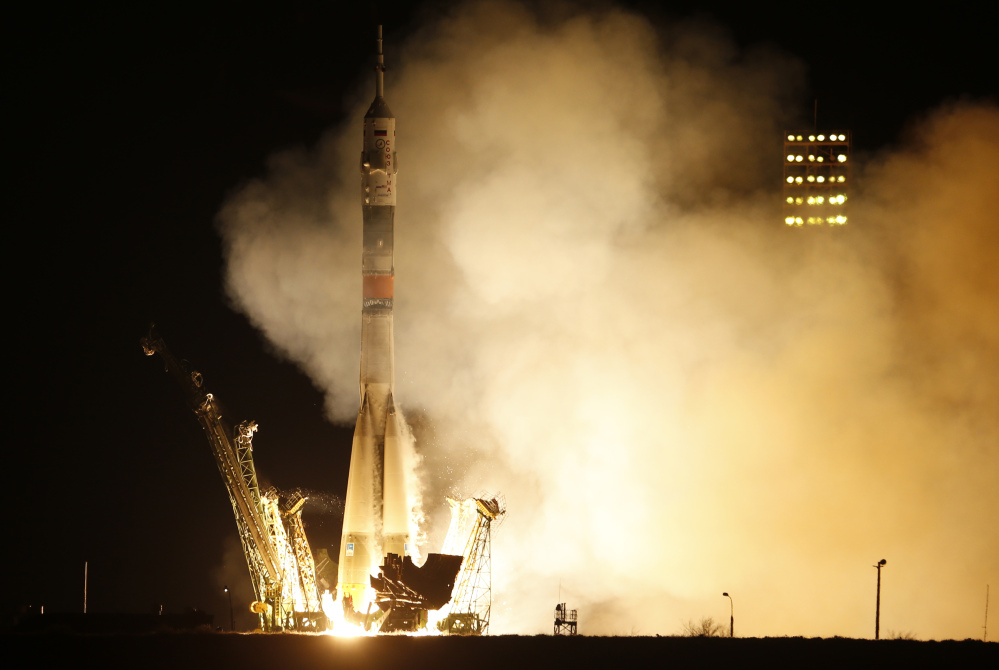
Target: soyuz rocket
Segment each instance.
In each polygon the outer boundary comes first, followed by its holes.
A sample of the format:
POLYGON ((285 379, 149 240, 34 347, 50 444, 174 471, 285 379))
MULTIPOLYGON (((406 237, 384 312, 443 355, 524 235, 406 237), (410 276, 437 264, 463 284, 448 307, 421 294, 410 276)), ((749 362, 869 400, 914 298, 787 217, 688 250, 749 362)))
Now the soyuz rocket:
POLYGON ((338 582, 341 601, 350 596, 356 608, 361 605, 370 586, 369 578, 389 552, 403 557, 409 553, 409 513, 402 448, 402 420, 394 402, 394 356, 393 311, 394 262, 393 246, 397 164, 395 119, 384 98, 384 59, 382 51, 382 30, 380 25, 377 32, 376 95, 364 117, 361 173, 363 224, 362 278, 363 283, 360 376, 360 406, 353 438, 339 560, 338 582))

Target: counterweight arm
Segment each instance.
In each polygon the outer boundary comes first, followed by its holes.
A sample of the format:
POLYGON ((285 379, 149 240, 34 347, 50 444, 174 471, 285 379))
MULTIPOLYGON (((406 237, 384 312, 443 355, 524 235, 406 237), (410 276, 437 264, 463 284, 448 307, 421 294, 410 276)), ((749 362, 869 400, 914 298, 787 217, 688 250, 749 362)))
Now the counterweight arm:
POLYGON ((180 385, 190 407, 205 431, 218 467, 227 488, 258 601, 272 600, 281 590, 282 577, 277 552, 270 542, 252 456, 251 438, 257 427, 253 421, 240 423, 233 440, 233 432, 226 423, 212 394, 205 391, 202 375, 175 357, 152 326, 148 335, 140 340, 147 356, 159 354, 166 365, 166 369, 180 385))

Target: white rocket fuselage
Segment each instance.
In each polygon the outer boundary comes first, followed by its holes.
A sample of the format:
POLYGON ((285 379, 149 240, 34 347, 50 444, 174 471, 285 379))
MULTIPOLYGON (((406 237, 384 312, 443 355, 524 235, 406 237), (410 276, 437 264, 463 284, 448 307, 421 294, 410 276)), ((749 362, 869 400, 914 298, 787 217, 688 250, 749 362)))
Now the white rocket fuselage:
POLYGON ((396 143, 395 120, 383 97, 383 59, 379 26, 376 95, 364 118, 363 145, 361 158, 363 226, 362 276, 363 282, 360 381, 360 407, 353 439, 341 543, 338 580, 340 597, 351 596, 356 606, 361 604, 370 585, 369 578, 388 553, 407 555, 409 540, 409 514, 401 436, 401 420, 394 403, 394 352, 393 319, 394 269, 393 239, 396 198, 396 143))

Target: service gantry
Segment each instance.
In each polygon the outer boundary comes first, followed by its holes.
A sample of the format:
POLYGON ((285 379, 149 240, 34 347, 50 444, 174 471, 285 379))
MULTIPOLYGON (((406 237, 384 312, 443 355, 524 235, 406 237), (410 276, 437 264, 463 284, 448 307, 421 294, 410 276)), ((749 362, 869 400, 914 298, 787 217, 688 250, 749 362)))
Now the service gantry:
POLYGON ((242 421, 233 432, 226 422, 213 395, 205 390, 202 375, 172 354, 160 336, 151 328, 149 334, 140 341, 147 356, 159 353, 166 366, 180 386, 205 433, 228 492, 256 598, 250 609, 259 615, 261 630, 321 630, 326 628, 326 618, 321 609, 316 583, 314 560, 301 522, 301 512, 306 499, 297 491, 283 500, 274 487, 260 492, 252 456, 252 437, 259 427, 253 421, 242 421))
POLYGON ((501 495, 490 497, 485 496, 460 500, 448 496, 447 500, 452 509, 452 520, 442 551, 446 554, 459 554, 463 556, 462 566, 453 594, 450 610, 445 619, 438 624, 439 629, 448 634, 471 635, 487 635, 491 613, 491 530, 494 523, 502 519, 506 512, 505 501, 501 495))

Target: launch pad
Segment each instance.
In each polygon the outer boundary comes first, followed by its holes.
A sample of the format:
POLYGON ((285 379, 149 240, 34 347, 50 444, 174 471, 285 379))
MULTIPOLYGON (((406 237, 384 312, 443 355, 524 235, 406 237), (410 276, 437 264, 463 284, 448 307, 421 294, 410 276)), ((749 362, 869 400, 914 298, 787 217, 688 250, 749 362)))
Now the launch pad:
POLYGON ((371 584, 376 594, 375 602, 384 614, 380 632, 414 632, 426 626, 428 611, 440 609, 451 600, 456 578, 461 568, 462 556, 430 554, 422 567, 417 567, 409 556, 388 554, 378 576, 371 576, 371 584))

